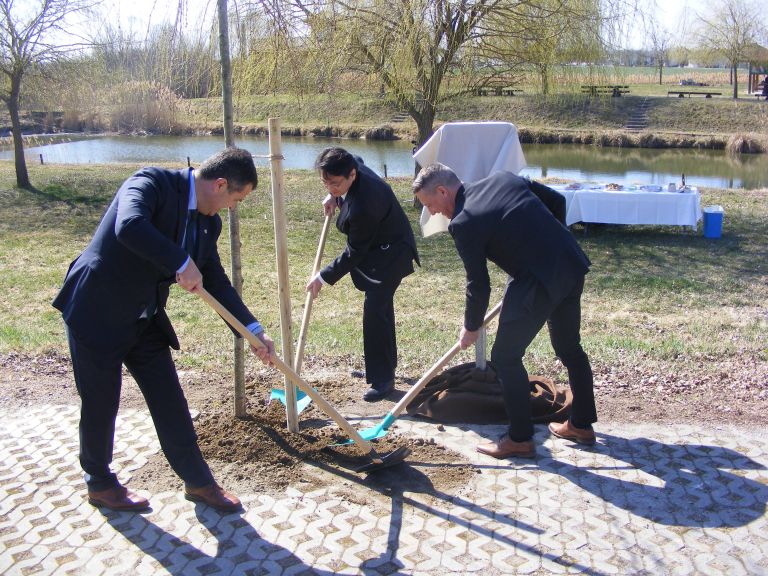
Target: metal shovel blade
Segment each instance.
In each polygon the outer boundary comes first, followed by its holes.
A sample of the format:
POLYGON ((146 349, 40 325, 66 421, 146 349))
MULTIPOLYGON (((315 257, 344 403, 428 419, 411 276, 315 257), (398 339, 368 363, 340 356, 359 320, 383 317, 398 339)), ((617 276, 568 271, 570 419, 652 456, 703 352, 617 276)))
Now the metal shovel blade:
POLYGON ((373 461, 354 470, 359 473, 367 473, 374 472, 397 465, 405 460, 412 452, 410 448, 402 446, 385 455, 376 454, 375 456, 371 456, 373 461))
MULTIPOLYGON (((387 433, 389 428, 398 415, 391 411, 375 426, 358 431, 360 435, 365 440, 370 441, 384 437, 387 433)), ((348 445, 354 442, 350 439, 346 440, 335 445, 348 445)))
MULTIPOLYGON (((296 400, 297 413, 301 413, 311 402, 311 398, 305 393, 298 388, 296 388, 296 400)), ((272 389, 270 396, 270 400, 277 399, 285 406, 287 406, 285 398, 285 389, 272 389)))

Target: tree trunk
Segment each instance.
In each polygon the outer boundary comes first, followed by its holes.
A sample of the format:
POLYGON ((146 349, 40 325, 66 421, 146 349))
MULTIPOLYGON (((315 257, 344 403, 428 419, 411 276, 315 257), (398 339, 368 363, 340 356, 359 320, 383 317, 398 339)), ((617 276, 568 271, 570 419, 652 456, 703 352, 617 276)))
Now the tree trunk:
MULTIPOLYGON (((223 117, 225 144, 228 148, 234 146, 233 132, 232 77, 229 45, 227 0, 219 0, 217 5, 219 21, 219 46, 221 62, 223 117)), ((244 342, 241 336, 235 335, 233 339, 233 346, 234 396, 233 409, 235 417, 242 418, 247 417, 244 377, 244 342)), ((229 212, 231 263, 231 282, 237 293, 242 296, 243 277, 242 273, 239 216, 236 204, 229 212)))
POLYGON ((659 61, 659 85, 662 85, 663 65, 663 61, 659 61))
POLYGON ((542 95, 549 95, 548 70, 548 66, 541 66, 539 69, 540 78, 542 89, 542 95))
POLYGON ((733 99, 736 100, 739 96, 739 78, 738 63, 733 63, 733 99))
POLYGON ((7 102, 8 109, 11 121, 12 133, 14 147, 15 167, 18 188, 32 189, 30 182, 24 154, 24 147, 23 143, 19 109, 19 98, 21 83, 21 75, 14 74, 11 79, 11 85, 10 96, 7 102))
MULTIPOLYGON (((432 135, 434 131, 433 128, 435 113, 435 109, 433 105, 423 102, 423 110, 413 113, 412 116, 417 124, 418 132, 418 136, 416 144, 414 148, 414 152, 424 144, 432 135)), ((421 210, 422 206, 418 199, 414 196, 413 204, 417 210, 421 210)), ((419 173, 420 168, 419 164, 415 162, 415 175, 419 173)))

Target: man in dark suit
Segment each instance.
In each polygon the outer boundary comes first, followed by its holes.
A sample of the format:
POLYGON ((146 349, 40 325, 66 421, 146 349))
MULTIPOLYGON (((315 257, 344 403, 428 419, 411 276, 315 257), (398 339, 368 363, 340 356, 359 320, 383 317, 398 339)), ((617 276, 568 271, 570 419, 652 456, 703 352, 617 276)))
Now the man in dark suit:
POLYGON ((169 348, 179 350, 179 342, 164 309, 172 282, 193 293, 202 285, 263 341, 267 348, 253 351, 266 363, 275 347, 232 286, 220 262, 216 244, 223 225, 218 212, 243 200, 257 186, 257 174, 251 155, 245 150, 228 148, 203 162, 199 169, 169 170, 148 167, 132 175, 118 190, 87 247, 70 266, 62 288, 52 304, 61 311, 66 324, 76 386, 81 399, 80 442, 80 462, 84 472, 91 504, 119 510, 141 510, 149 507, 148 500, 125 489, 110 468, 121 387, 121 369, 124 364, 142 390, 157 431, 161 446, 170 464, 184 482, 186 499, 208 504, 224 512, 240 509, 240 500, 217 485, 199 449, 187 403, 181 388, 169 348))
POLYGON ((496 337, 491 356, 502 384, 506 409, 510 420, 508 432, 497 441, 479 445, 477 451, 499 458, 514 456, 531 457, 535 455, 528 375, 522 361, 526 349, 546 322, 554 351, 567 368, 573 396, 572 414, 564 424, 550 424, 550 430, 557 436, 585 444, 595 443, 595 436, 591 424, 597 420, 590 363, 580 343, 580 300, 590 263, 571 233, 552 213, 563 215, 564 210, 556 192, 507 172, 500 172, 465 186, 450 168, 441 164, 433 164, 421 170, 412 186, 414 193, 431 214, 441 213, 450 219, 449 229, 466 270, 466 297, 464 323, 460 333, 460 344, 464 349, 476 342, 488 304, 491 290, 487 261, 493 262, 509 275, 496 337))
POLYGON ((315 165, 329 194, 323 204, 326 215, 332 215, 338 205, 341 209, 336 222, 337 229, 348 237, 346 248, 333 262, 324 268, 305 287, 315 298, 324 284, 333 285, 349 272, 355 288, 365 293, 363 316, 363 331, 366 380, 371 387, 364 394, 365 401, 377 401, 387 396, 394 388, 394 379, 397 362, 397 351, 393 297, 402 279, 414 271, 413 261, 419 262, 414 236, 409 222, 391 187, 355 157, 342 148, 328 148, 319 155, 315 165))

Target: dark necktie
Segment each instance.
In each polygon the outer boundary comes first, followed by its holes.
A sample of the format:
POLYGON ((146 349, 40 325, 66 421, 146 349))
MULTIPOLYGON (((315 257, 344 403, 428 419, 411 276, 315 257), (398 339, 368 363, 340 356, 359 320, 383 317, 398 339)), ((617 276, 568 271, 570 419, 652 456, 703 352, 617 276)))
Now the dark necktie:
POLYGON ((188 216, 185 235, 184 247, 186 251, 193 259, 196 257, 197 237, 198 210, 190 210, 188 216))
POLYGON ((340 210, 344 202, 344 198, 341 196, 339 196, 335 198, 336 204, 340 210))

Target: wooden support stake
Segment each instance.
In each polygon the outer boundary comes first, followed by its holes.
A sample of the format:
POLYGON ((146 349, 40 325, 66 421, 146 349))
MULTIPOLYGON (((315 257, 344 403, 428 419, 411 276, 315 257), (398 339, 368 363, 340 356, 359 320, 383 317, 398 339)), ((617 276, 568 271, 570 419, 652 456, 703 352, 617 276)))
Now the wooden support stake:
MULTIPOLYGON (((293 366, 294 362, 291 324, 292 320, 291 315, 290 290, 288 267, 287 240, 286 238, 287 230, 283 192, 283 175, 280 118, 270 118, 268 122, 269 131, 270 164, 273 207, 273 213, 278 281, 278 291, 280 311, 281 327, 282 356, 288 366, 293 366)), ((288 431, 298 433, 298 412, 296 402, 296 388, 286 375, 284 380, 285 388, 286 417, 288 431)))

